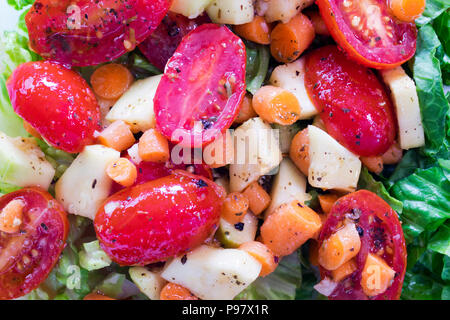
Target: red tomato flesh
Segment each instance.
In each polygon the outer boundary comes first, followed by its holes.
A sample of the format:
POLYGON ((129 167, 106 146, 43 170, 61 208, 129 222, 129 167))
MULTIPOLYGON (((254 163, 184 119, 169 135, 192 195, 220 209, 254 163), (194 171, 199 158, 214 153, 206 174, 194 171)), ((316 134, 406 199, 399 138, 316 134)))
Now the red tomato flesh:
POLYGON ((416 49, 417 30, 414 23, 401 22, 394 17, 390 12, 387 0, 317 0, 316 2, 326 25, 335 41, 347 52, 352 59, 368 67, 380 69, 392 68, 400 65, 407 61, 414 56, 416 49))
POLYGON ((214 24, 204 24, 185 36, 174 54, 167 64, 164 75, 158 87, 154 101, 154 106, 156 117, 156 124, 159 131, 174 143, 179 143, 187 147, 205 145, 210 142, 218 135, 230 127, 238 113, 246 90, 245 85, 246 51, 242 40, 231 32, 227 27, 214 24))
POLYGON ((155 31, 145 40, 139 45, 139 49, 152 64, 161 70, 164 70, 166 63, 170 59, 185 35, 199 26, 199 25, 210 22, 209 18, 205 15, 200 16, 195 19, 189 19, 182 15, 171 12, 169 12, 155 31))
POLYGON ((396 136, 396 126, 391 101, 383 85, 372 71, 349 60, 344 53, 340 52, 336 46, 326 46, 313 51, 306 56, 306 71, 305 81, 308 94, 313 100, 316 107, 320 112, 328 133, 349 150, 360 156, 377 156, 386 152, 393 143, 396 136))
POLYGON ((94 223, 97 236, 103 249, 113 260, 121 265, 144 265, 165 260, 194 248, 204 242, 215 230, 218 224, 221 208, 225 195, 225 191, 213 182, 200 176, 193 175, 183 171, 177 171, 169 176, 165 177, 122 190, 106 200, 96 215, 94 223))
MULTIPOLYGON (((340 198, 334 205, 321 231, 319 238, 319 246, 336 231, 340 223, 347 219, 351 219, 355 223, 360 234, 361 248, 356 258, 357 270, 340 282, 329 298, 333 300, 364 300, 369 298, 364 293, 360 283, 362 271, 369 252, 373 254, 382 253, 380 257, 397 273, 393 282, 385 292, 370 298, 377 300, 392 300, 399 299, 401 292, 406 269, 407 254, 404 236, 401 225, 396 212, 382 199, 370 191, 360 190, 340 198)), ((322 279, 326 277, 331 278, 331 272, 320 267, 322 279)))
POLYGON ((17 298, 26 294, 38 287, 47 277, 58 260, 61 253, 65 246, 65 241, 67 237, 69 226, 66 214, 61 205, 46 191, 36 188, 26 188, 5 195, 0 198, 0 211, 12 200, 21 200, 25 205, 23 212, 23 221, 17 234, 8 234, 0 231, 0 300, 17 298))
POLYGON ((115 59, 127 52, 132 50, 157 28, 169 9, 171 0, 58 0, 40 0, 35 2, 25 19, 30 39, 30 47, 44 58, 54 60, 68 65, 81 66, 95 65, 115 59))
POLYGON ((80 153, 85 146, 94 142, 94 131, 99 129, 100 111, 96 98, 85 80, 75 72, 53 62, 43 61, 25 63, 16 68, 8 80, 7 87, 14 111, 31 125, 47 142, 56 148, 72 153, 80 153))

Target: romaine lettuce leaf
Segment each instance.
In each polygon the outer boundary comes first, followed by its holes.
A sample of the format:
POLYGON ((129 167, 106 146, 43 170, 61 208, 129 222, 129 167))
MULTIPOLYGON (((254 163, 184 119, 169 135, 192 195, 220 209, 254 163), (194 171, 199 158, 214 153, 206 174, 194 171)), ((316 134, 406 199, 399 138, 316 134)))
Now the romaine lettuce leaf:
POLYGON ((450 0, 427 0, 426 3, 426 8, 422 16, 416 20, 416 24, 419 26, 423 26, 423 25, 427 24, 435 19, 439 16, 446 10, 450 7, 450 0))
POLYGON ((7 0, 7 3, 11 6, 12 6, 17 10, 21 10, 33 4, 34 2, 34 0, 7 0))

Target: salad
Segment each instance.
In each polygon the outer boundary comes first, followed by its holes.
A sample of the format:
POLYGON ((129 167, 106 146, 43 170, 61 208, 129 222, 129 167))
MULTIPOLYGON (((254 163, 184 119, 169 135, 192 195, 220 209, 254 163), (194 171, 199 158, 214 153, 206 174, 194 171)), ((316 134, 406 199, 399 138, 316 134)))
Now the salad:
POLYGON ((21 15, 16 29, 0 34, 0 299, 46 300, 290 300, 325 299, 336 300, 450 300, 450 119, 448 86, 450 82, 450 0, 84 0, 68 1, 34 0, 7 0, 21 15))

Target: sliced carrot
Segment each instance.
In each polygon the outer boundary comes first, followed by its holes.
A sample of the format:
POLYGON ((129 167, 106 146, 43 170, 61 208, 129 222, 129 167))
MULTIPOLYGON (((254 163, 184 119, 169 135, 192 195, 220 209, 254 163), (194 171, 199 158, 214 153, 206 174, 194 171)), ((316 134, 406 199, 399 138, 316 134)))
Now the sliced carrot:
POLYGON ((357 269, 357 265, 355 261, 355 259, 352 259, 345 263, 337 269, 332 271, 332 277, 335 282, 339 282, 345 278, 353 273, 357 269))
POLYGON ((311 44, 315 36, 314 26, 313 25, 309 18, 301 13, 300 13, 286 23, 279 23, 274 29, 271 34, 271 45, 270 47, 272 55, 277 61, 284 63, 288 63, 297 59, 311 44))
POLYGON ((338 199, 338 196, 334 194, 326 194, 324 195, 320 195, 318 196, 319 202, 323 212, 327 215, 331 210, 331 209, 334 204, 338 199))
POLYGON ((399 142, 396 142, 390 147, 386 153, 382 155, 382 159, 383 163, 389 165, 396 164, 400 162, 403 156, 403 151, 398 143, 399 142))
POLYGON ((253 97, 252 104, 255 111, 262 119, 270 123, 276 123, 282 125, 290 125, 299 120, 301 109, 298 101, 295 95, 288 90, 278 87, 268 85, 260 88, 253 97))
POLYGON ((395 271, 380 257, 373 254, 369 253, 367 257, 361 277, 361 286, 364 292, 368 296, 375 296, 384 292, 388 289, 393 280, 395 276, 395 271))
POLYGON ((216 168, 223 167, 227 165, 232 163, 234 158, 234 143, 233 138, 229 130, 219 136, 212 142, 206 146, 203 152, 203 156, 204 162, 212 168, 216 168))
POLYGON ((0 214, 0 231, 11 234, 16 233, 20 231, 20 227, 23 221, 23 210, 26 204, 22 200, 16 199, 9 202, 2 210, 0 214))
POLYGON ((111 298, 102 294, 96 293, 94 292, 87 295, 82 299, 85 300, 117 300, 112 298, 111 298))
POLYGON ((258 182, 253 182, 244 190, 243 194, 248 198, 250 210, 256 215, 260 214, 270 205, 271 199, 270 195, 264 190, 258 182))
POLYGON ((354 223, 347 223, 344 227, 340 229, 323 242, 319 250, 319 264, 326 269, 332 271, 337 269, 345 263, 350 260, 358 254, 361 246, 360 237, 354 223))
POLYGON ((317 10, 307 10, 305 13, 310 19, 314 27, 315 33, 324 36, 330 36, 330 33, 323 19, 320 14, 317 10))
POLYGON ((309 243, 309 261, 311 265, 315 266, 319 266, 318 259, 319 245, 318 241, 314 240, 311 240, 309 243))
POLYGON ((125 66, 118 64, 114 63, 110 63, 102 66, 95 71, 92 75, 90 80, 93 89, 95 93, 102 98, 107 99, 117 99, 129 88, 133 81, 133 76, 129 70, 125 66))
POLYGON ((23 122, 23 126, 26 131, 31 135, 36 138, 40 139, 42 138, 38 131, 31 126, 28 122, 24 121, 23 122))
POLYGON ((322 226, 320 216, 307 206, 297 201, 294 201, 290 203, 282 205, 271 214, 264 222, 260 230, 263 243, 269 247, 277 256, 285 256, 291 254, 296 250, 315 234, 322 226))
POLYGON ((300 170, 305 176, 308 176, 309 166, 310 166, 309 145, 309 140, 308 129, 304 129, 295 135, 291 143, 290 150, 289 154, 291 159, 294 163, 300 170))
POLYGON ((198 300, 198 298, 189 291, 189 290, 182 286, 174 283, 169 282, 165 285, 161 291, 160 296, 160 300, 198 300))
POLYGON ((137 176, 137 170, 135 165, 131 161, 126 158, 122 158, 113 161, 106 167, 106 172, 109 177, 117 183, 123 186, 127 187, 132 185, 135 183, 137 176))
POLYGON ((374 156, 370 157, 361 157, 360 159, 363 164, 367 167, 369 171, 374 173, 379 174, 383 171, 383 161, 382 157, 378 156, 374 156))
POLYGON ((145 161, 154 162, 165 162, 170 158, 169 151, 169 145, 167 139, 160 133, 155 129, 148 129, 142 136, 139 141, 138 148, 138 152, 141 159, 145 161))
POLYGON ((102 131, 98 137, 98 141, 102 144, 106 146, 114 149, 118 151, 122 151, 129 148, 134 144, 135 140, 134 136, 129 127, 124 121, 120 120, 119 121, 115 121, 108 126, 107 128, 102 131))
POLYGON ((266 45, 270 44, 270 37, 271 27, 262 16, 255 16, 253 21, 245 24, 239 25, 234 26, 234 31, 240 36, 248 40, 261 44, 266 45))
POLYGON ((241 193, 237 192, 233 192, 228 195, 225 200, 222 206, 221 217, 230 223, 235 224, 241 222, 247 213, 249 206, 249 201, 245 195, 241 193))
POLYGON ((273 272, 277 268, 279 259, 267 246, 260 242, 256 241, 250 241, 252 242, 247 242, 241 245, 238 249, 242 250, 248 253, 261 263, 262 267, 260 274, 261 277, 264 277, 273 272))
POLYGON ((243 123, 252 118, 257 117, 257 115, 253 108, 252 103, 252 98, 250 94, 246 94, 241 105, 241 107, 238 115, 234 122, 235 123, 239 124, 243 123))
POLYGON ((390 0, 390 7, 394 15, 400 20, 406 22, 412 22, 421 16, 425 9, 426 4, 426 0, 390 0))

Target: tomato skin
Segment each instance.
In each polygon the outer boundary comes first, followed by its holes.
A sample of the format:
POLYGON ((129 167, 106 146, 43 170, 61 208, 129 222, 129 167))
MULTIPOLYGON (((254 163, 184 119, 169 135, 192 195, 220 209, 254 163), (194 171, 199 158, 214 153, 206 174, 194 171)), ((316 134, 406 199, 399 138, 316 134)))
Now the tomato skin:
MULTIPOLYGON (((392 29, 393 38, 388 38, 388 29, 385 29, 386 21, 381 22, 383 25, 383 31, 387 34, 372 34, 371 36, 377 43, 372 46, 367 40, 363 40, 362 32, 356 30, 352 25, 352 20, 354 16, 362 17, 356 14, 347 13, 342 9, 344 0, 317 0, 316 3, 327 27, 335 41, 346 51, 351 58, 361 64, 371 68, 380 69, 387 69, 396 67, 406 62, 414 56, 416 49, 417 30, 415 24, 399 21, 391 15, 386 0, 375 0, 376 4, 375 6, 380 10, 382 18, 389 19, 388 23, 392 29), (382 38, 377 41, 378 37, 382 38)), ((358 1, 354 0, 350 2, 359 4, 363 7, 368 6, 367 1, 358 1)), ((372 20, 368 25, 373 25, 372 20)), ((373 17, 373 13, 368 14, 373 17)), ((361 20, 365 21, 365 16, 361 20)), ((367 30, 363 26, 362 30, 367 30)))
POLYGON ((35 2, 25 19, 30 39, 30 47, 44 58, 75 66, 85 66, 94 65, 113 60, 132 49, 155 30, 169 9, 172 0, 79 0, 75 1, 67 0, 40 0, 35 2))
POLYGON ((157 129, 165 136, 174 143, 178 143, 186 147, 193 147, 207 144, 230 127, 237 116, 246 91, 245 81, 246 55, 245 46, 240 38, 233 34, 227 27, 214 24, 203 24, 185 36, 172 57, 168 62, 154 99, 154 105, 157 129))
POLYGON ((354 153, 361 156, 377 156, 385 153, 394 142, 396 135, 396 124, 391 101, 383 85, 371 70, 356 64, 347 58, 344 53, 340 52, 336 46, 326 46, 313 51, 306 56, 306 71, 305 82, 308 94, 313 100, 316 107, 321 112, 321 117, 329 134, 345 147, 354 153))
POLYGON ((61 253, 64 248, 69 229, 69 225, 65 211, 59 203, 47 192, 41 189, 33 187, 19 190, 5 195, 0 198, 0 211, 13 199, 20 199, 26 204, 23 211, 24 219, 19 233, 7 235, 1 232, 0 243, 0 300, 14 299, 24 295, 38 287, 46 278, 58 260, 61 253), (24 259, 28 259, 26 265, 24 259))
POLYGON ((106 200, 96 215, 94 223, 97 235, 103 249, 113 260, 121 265, 143 265, 166 260, 171 257, 187 251, 203 243, 215 230, 218 224, 221 208, 225 195, 225 191, 213 182, 200 176, 193 175, 180 170, 175 172, 168 176, 120 191, 106 200))
MULTIPOLYGON (((349 214, 358 215, 360 217, 354 220, 357 226, 362 229, 361 242, 361 248, 356 258, 358 268, 352 275, 340 282, 329 298, 333 300, 365 300, 369 298, 364 294, 360 284, 361 275, 368 253, 376 254, 380 250, 384 250, 381 256, 386 262, 396 273, 393 283, 385 292, 370 298, 376 300, 396 300, 400 298, 404 278, 406 270, 407 254, 405 240, 402 228, 396 212, 382 199, 370 191, 364 190, 360 190, 349 194, 341 198, 334 204, 322 229, 319 238, 319 246, 335 232, 339 225, 349 214), (388 253, 385 249, 389 245, 392 250, 392 254, 388 253)), ((320 267, 321 275, 322 279, 326 277, 330 277, 331 272, 320 267)))
POLYGON ((205 15, 200 16, 195 19, 189 19, 181 14, 177 14, 169 11, 168 13, 156 30, 146 39, 139 45, 139 49, 150 62, 160 70, 164 70, 167 62, 170 59, 185 35, 199 26, 199 25, 210 22, 209 18, 205 15))
POLYGON ((99 129, 100 111, 96 98, 85 80, 75 72, 53 62, 43 61, 25 63, 16 68, 6 83, 8 91, 14 111, 26 121, 53 147, 72 153, 81 152, 85 145, 94 143, 94 131, 99 129))

